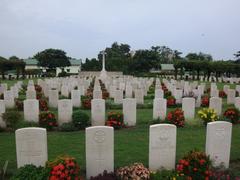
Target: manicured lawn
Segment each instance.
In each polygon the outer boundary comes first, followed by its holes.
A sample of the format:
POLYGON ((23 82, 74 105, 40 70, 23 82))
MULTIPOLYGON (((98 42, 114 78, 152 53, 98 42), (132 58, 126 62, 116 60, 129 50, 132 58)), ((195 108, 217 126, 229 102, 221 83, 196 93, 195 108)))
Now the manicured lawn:
MULTIPOLYGON (((149 122, 152 118, 152 111, 149 109, 138 110, 138 125, 134 128, 125 129, 121 130, 116 130, 114 135, 115 143, 115 167, 123 166, 135 162, 143 162, 146 166, 148 163, 148 140, 149 122)), ((81 165, 81 169, 84 170, 85 168, 85 134, 83 130, 78 132, 48 132, 48 149, 49 159, 52 159, 59 155, 64 154, 68 154, 77 158, 78 163, 81 165)), ((206 128, 202 126, 198 125, 187 125, 183 128, 178 128, 177 133, 177 159, 181 158, 184 154, 193 149, 196 148, 200 150, 205 150, 205 138, 206 128)), ((0 140, 1 144, 0 153, 0 158, 1 166, 3 165, 4 161, 9 160, 9 172, 15 171, 16 167, 15 137, 13 133, 0 133, 0 140)), ((239 153, 240 145, 240 125, 234 125, 232 137, 231 158, 232 161, 240 160, 240 151, 239 153)), ((235 172, 240 171, 236 169, 235 172)))
MULTIPOLYGON (((120 130, 115 130, 114 137, 115 145, 114 147, 115 167, 123 166, 135 162, 143 162, 147 167, 148 163, 149 125, 152 118, 152 108, 137 109, 137 126, 133 128, 129 128, 120 130)), ((52 159, 59 155, 66 154, 70 155, 76 158, 81 167, 82 172, 85 170, 85 131, 79 131, 77 132, 48 132, 48 151, 49 159, 52 159)), ((177 160, 179 159, 190 150, 194 149, 205 150, 205 140, 206 128, 201 123, 197 117, 196 119, 189 121, 184 128, 177 128, 177 160)), ((0 133, 0 167, 2 167, 5 161, 9 160, 8 173, 13 173, 16 169, 16 158, 15 137, 14 133, 8 133, 0 133)), ((234 125, 232 135, 231 158, 231 168, 233 168, 236 173, 240 173, 240 125, 234 125)), ((145 98, 145 105, 153 103, 151 96, 154 94, 149 94, 149 97, 145 98)), ((228 107, 226 104, 226 99, 224 99, 223 111, 228 107)), ((224 83, 218 83, 219 89, 222 89, 224 83)), ((82 110, 85 112, 90 115, 90 110, 82 110)), ((57 109, 50 109, 56 114, 57 114, 57 109)), ((121 109, 117 110, 109 110, 106 111, 122 111, 121 109)), ((168 111, 173 110, 173 108, 168 108, 168 111)), ((199 108, 196 108, 196 114, 199 108)), ((13 82, 9 83, 13 85, 13 82)), ((233 85, 231 85, 232 89, 233 85)))

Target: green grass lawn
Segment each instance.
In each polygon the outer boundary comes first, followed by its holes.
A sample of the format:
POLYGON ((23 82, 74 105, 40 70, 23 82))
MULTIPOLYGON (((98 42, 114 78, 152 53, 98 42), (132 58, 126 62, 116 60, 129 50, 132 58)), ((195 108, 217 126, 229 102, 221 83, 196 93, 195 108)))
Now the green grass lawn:
MULTIPOLYGON (((133 128, 129 128, 120 130, 115 130, 114 137, 114 149, 115 167, 118 167, 131 164, 129 163, 141 162, 148 166, 149 125, 152 118, 152 108, 142 108, 137 110, 137 126, 133 128)), ((77 132, 48 132, 48 151, 49 159, 54 159, 57 155, 67 154, 76 158, 81 167, 82 172, 85 170, 85 131, 79 131, 77 132)), ((189 121, 184 128, 177 128, 177 150, 176 148, 177 155, 176 160, 180 159, 185 154, 189 151, 195 148, 204 151, 205 149, 206 127, 203 126, 198 118, 189 121)), ((5 161, 9 161, 8 171, 10 174, 16 171, 16 158, 15 137, 15 133, 5 133, 0 133, 0 167, 2 167, 5 161)), ((240 125, 234 125, 232 135, 231 158, 230 166, 238 175, 240 171, 240 125)), ((145 98, 145 104, 152 104, 152 94, 149 94, 149 97, 145 98)), ((223 88, 223 83, 218 83, 219 90, 223 88)), ((222 110, 224 111, 228 106, 225 103, 222 110)), ((90 115, 90 110, 82 110, 85 112, 90 115)), ((121 109, 115 110, 111 110, 107 109, 107 111, 122 111, 121 109)), ((57 113, 56 109, 51 109, 56 115, 57 113)), ((173 108, 168 108, 168 111, 173 110, 173 108)), ((196 108, 196 112, 201 108, 196 108)), ((224 103, 227 101, 224 98, 224 103)), ((9 85, 14 83, 12 81, 9 85)), ((25 84, 27 81, 24 81, 25 84)), ((233 85, 231 85, 232 89, 233 85)))
MULTIPOLYGON (((141 162, 148 166, 148 154, 149 122, 152 118, 152 110, 148 109, 140 109, 137 113, 137 126, 133 128, 119 130, 115 130, 114 138, 115 140, 115 147, 114 145, 115 153, 115 167, 123 166, 135 162, 141 162)), ((59 155, 63 154, 67 154, 76 157, 78 162, 81 166, 81 170, 85 170, 85 133, 83 130, 78 132, 48 132, 48 149, 49 159, 52 159, 59 155)), ((181 158, 184 154, 193 149, 196 148, 204 151, 205 147, 205 140, 206 128, 200 124, 192 125, 187 124, 186 127, 177 129, 177 159, 181 158)), ((16 170, 16 158, 15 141, 15 137, 14 133, 0 133, 0 141, 1 145, 0 152, 0 158, 1 166, 3 165, 4 161, 9 160, 9 172, 12 172, 16 170)), ((231 164, 237 173, 240 169, 235 169, 237 161, 239 166, 240 156, 240 151, 239 153, 240 145, 240 125, 234 125, 233 128, 232 138, 231 155, 231 164)))

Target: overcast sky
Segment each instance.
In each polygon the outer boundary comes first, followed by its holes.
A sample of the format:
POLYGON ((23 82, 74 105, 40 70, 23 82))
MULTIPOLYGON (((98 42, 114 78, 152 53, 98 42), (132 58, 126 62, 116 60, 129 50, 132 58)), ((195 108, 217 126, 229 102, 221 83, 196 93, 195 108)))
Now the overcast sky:
POLYGON ((240 0, 0 0, 0 56, 8 57, 12 55, 15 55, 21 58, 26 58, 34 55, 34 54, 47 48, 60 48, 67 52, 67 55, 76 58, 97 57, 98 52, 106 47, 109 47, 113 42, 126 43, 130 45, 133 50, 140 49, 147 49, 154 45, 166 45, 173 49, 179 50, 185 54, 189 52, 202 52, 211 54, 214 59, 233 59, 233 54, 240 49, 240 0))

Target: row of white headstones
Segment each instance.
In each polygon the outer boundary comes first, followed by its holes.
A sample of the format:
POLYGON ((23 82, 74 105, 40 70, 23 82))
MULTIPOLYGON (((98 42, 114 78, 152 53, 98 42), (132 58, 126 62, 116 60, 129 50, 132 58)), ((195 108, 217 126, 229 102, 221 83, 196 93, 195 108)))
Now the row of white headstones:
MULTIPOLYGON (((58 90, 51 90, 49 100, 51 105, 52 99, 51 95, 55 94, 54 99, 57 103, 58 113, 58 121, 59 125, 69 122, 72 120, 73 107, 80 107, 81 95, 79 90, 72 90, 72 99, 66 99, 58 100, 58 90)), ((103 99, 93 99, 91 102, 91 115, 92 125, 105 125, 105 111, 106 113, 105 100, 103 99)), ((136 108, 137 100, 134 98, 127 98, 122 100, 123 108, 124 123, 130 126, 136 125, 136 108)), ((28 99, 24 101, 24 119, 27 121, 39 122, 39 101, 35 99, 28 99)), ((166 116, 167 110, 167 101, 163 97, 163 93, 156 93, 155 98, 153 102, 153 119, 159 118, 163 120, 166 116)), ((195 98, 185 97, 187 98, 182 98, 182 109, 184 112, 184 117, 188 120, 195 118, 195 114, 196 102, 195 98)), ((216 97, 211 97, 209 107, 216 111, 217 115, 221 115, 222 111, 222 98, 216 97)), ((5 106, 6 100, 0 100, 0 114, 5 113, 5 106)), ((240 97, 235 97, 235 106, 240 110, 240 97)), ((0 126, 5 126, 1 118, 0 119, 0 126)))
MULTIPOLYGON (((86 137, 85 141, 86 145, 86 173, 87 178, 103 173, 104 169, 111 173, 114 169, 114 130, 112 127, 102 126, 96 126, 92 127, 86 128, 86 137)), ((149 140, 149 170, 170 169, 175 169, 176 157, 176 135, 177 129, 175 125, 164 124, 150 125, 149 140)), ((47 136, 46 129, 40 128, 24 128, 16 130, 16 141, 17 163, 18 168, 28 164, 32 164, 38 166, 45 166, 45 164, 48 159, 47 136)), ((224 165, 227 169, 229 166, 231 143, 232 123, 219 121, 217 122, 208 123, 207 127, 206 144, 205 150, 207 155, 209 155, 212 161, 214 166, 224 165)))

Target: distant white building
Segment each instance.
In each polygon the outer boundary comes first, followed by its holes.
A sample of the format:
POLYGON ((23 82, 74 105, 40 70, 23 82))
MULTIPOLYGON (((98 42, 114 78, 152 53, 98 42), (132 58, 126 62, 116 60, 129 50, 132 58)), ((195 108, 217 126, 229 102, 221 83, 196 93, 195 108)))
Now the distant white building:
MULTIPOLYGON (((65 66, 64 71, 71 74, 79 74, 79 73, 81 70, 81 58, 80 60, 74 59, 70 59, 71 66, 66 67, 65 66)), ((61 68, 57 68, 56 71, 56 76, 58 76, 58 74, 62 72, 62 69, 61 68)))
POLYGON ((151 69, 150 72, 153 73, 169 72, 173 72, 175 69, 173 64, 161 64, 161 69, 151 69))
MULTIPOLYGON (((70 74, 78 74, 81 70, 81 59, 77 60, 79 59, 70 59, 71 66, 66 67, 65 66, 64 71, 70 74)), ((29 59, 24 59, 24 61, 26 64, 25 69, 28 70, 42 70, 42 72, 46 72, 46 68, 38 66, 37 63, 38 63, 36 59, 32 58, 27 58, 29 59)), ((57 77, 59 73, 63 71, 62 70, 61 68, 56 68, 56 75, 57 77)))

